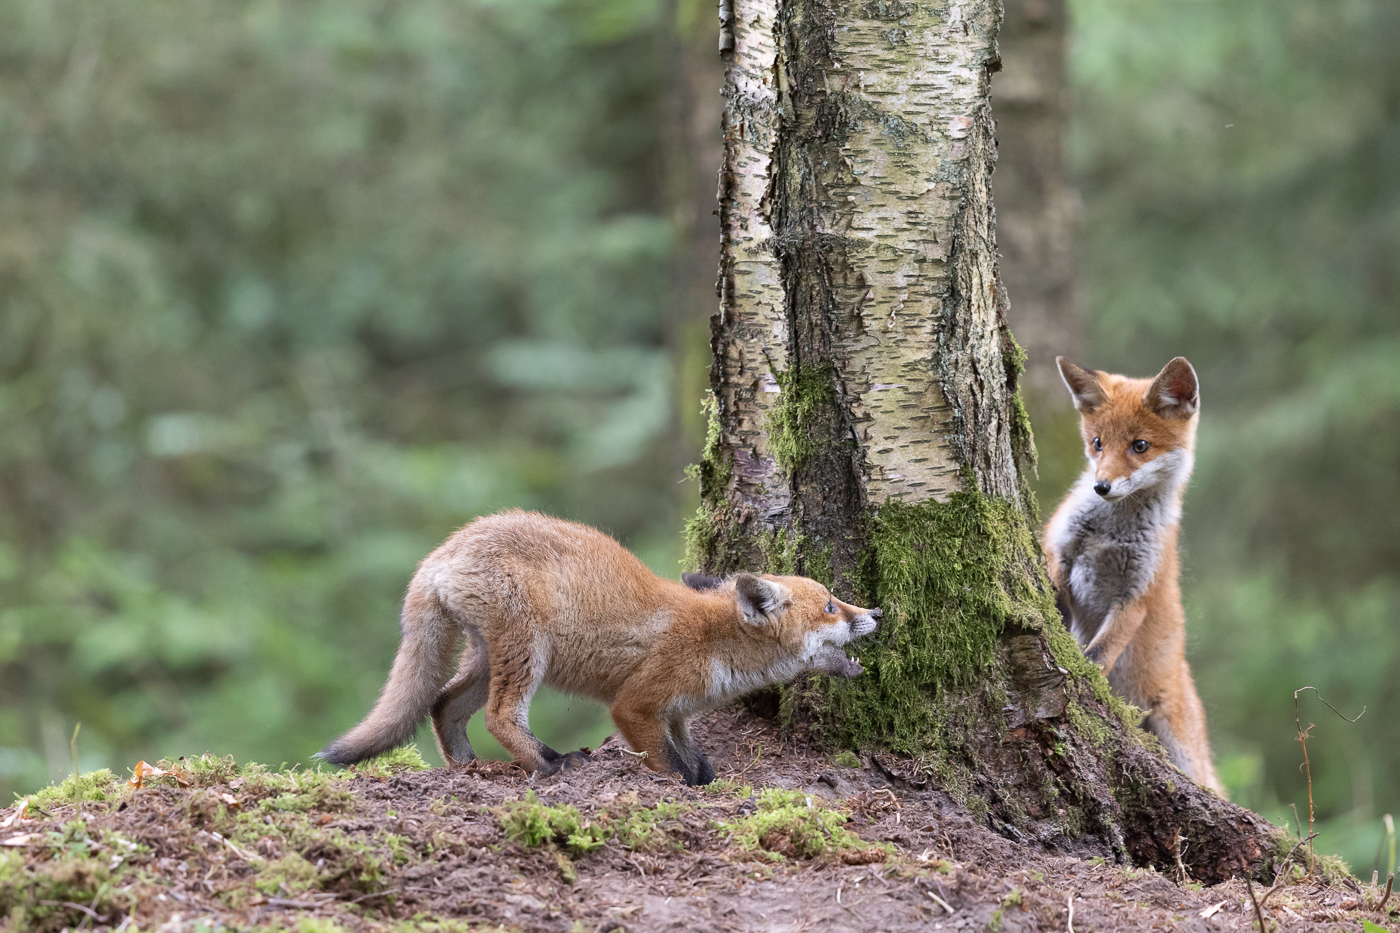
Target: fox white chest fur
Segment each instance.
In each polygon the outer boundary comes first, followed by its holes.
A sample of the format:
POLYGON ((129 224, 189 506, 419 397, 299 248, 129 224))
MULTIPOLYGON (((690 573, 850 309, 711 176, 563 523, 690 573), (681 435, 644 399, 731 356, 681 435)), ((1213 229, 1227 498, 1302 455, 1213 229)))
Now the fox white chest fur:
POLYGON ((1153 379, 1136 379, 1083 369, 1061 358, 1058 365, 1079 414, 1088 467, 1046 523, 1044 544, 1060 610, 1088 658, 1100 666, 1114 691, 1147 713, 1143 724, 1157 735, 1176 765, 1198 782, 1220 792, 1207 740, 1204 713, 1185 658, 1185 619, 1180 597, 1177 544, 1183 492, 1192 471, 1199 398, 1196 372, 1184 358, 1177 357, 1153 379))
POLYGON ((1082 645, 1088 646, 1112 610, 1143 597, 1158 572, 1170 531, 1180 524, 1182 494, 1194 462, 1190 450, 1167 451, 1149 463, 1154 483, 1142 485, 1115 501, 1108 501, 1094 490, 1096 480, 1093 468, 1081 476, 1047 526, 1047 547, 1055 552, 1065 586, 1061 595, 1070 610, 1072 631, 1082 645))

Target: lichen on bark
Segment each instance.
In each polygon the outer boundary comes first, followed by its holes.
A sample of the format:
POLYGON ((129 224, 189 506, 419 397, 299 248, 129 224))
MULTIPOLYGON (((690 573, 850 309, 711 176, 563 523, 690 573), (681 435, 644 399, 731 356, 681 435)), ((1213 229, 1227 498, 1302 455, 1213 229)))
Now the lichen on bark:
MULTIPOLYGON (((989 101, 999 15, 997 0, 923 4, 840 0, 737 0, 724 120, 726 156, 720 179, 722 246, 718 312, 712 320, 714 429, 699 469, 704 505, 688 529, 692 557, 707 571, 763 570, 816 576, 846 599, 887 612, 879 633, 855 647, 868 672, 848 682, 813 675, 784 692, 781 708, 838 746, 908 756, 897 769, 909 779, 932 780, 1011 835, 1098 838, 1120 855, 1161 863, 1172 820, 1213 826, 1227 811, 1201 796, 1174 797, 1150 785, 1171 769, 1133 726, 1134 711, 1113 699, 1100 672, 1085 659, 1058 616, 1036 542, 1034 504, 1022 472, 1034 463, 1034 440, 1017 390, 1025 359, 1006 325, 1007 297, 999 279, 990 184, 997 148, 989 101)), ((1221 872, 1223 854, 1242 845, 1255 866, 1265 855, 1259 831, 1234 810, 1232 828, 1199 845, 1203 878, 1221 872)))

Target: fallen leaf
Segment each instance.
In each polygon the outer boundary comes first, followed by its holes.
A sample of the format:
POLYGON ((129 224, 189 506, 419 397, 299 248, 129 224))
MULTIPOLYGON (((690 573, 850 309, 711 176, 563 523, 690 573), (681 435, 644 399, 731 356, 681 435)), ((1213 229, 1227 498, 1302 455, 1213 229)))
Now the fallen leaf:
POLYGON ((25 797, 20 802, 14 813, 0 822, 0 829, 6 829, 23 819, 29 803, 29 797, 25 797))
POLYGON ((1200 911, 1199 916, 1203 919, 1208 919, 1221 910, 1227 902, 1226 901, 1222 901, 1200 911))
POLYGON ((161 777, 171 777, 179 786, 188 787, 192 783, 188 772, 173 768, 166 770, 150 765, 144 761, 138 761, 132 770, 134 776, 126 783, 134 789, 142 788, 147 779, 161 777))
POLYGON ((28 845, 43 838, 43 833, 27 833, 14 836, 4 840, 0 841, 0 845, 16 847, 28 845))

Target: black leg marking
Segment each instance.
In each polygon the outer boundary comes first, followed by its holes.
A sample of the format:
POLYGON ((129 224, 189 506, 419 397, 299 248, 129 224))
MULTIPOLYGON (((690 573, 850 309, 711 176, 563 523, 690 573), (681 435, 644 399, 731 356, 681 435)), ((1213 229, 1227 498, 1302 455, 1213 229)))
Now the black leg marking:
POLYGON ((666 744, 666 751, 667 763, 670 770, 680 775, 687 784, 693 786, 699 783, 699 775, 697 767, 688 760, 672 740, 668 738, 666 744))

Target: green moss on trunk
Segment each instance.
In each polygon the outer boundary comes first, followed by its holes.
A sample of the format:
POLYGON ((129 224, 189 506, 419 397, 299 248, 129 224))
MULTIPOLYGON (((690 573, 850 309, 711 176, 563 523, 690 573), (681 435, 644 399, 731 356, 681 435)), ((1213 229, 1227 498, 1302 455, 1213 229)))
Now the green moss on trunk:
POLYGON ((730 515, 727 498, 732 477, 732 464, 722 447, 719 404, 713 392, 707 392, 701 409, 706 417, 706 437, 700 463, 687 466, 685 475, 699 483, 702 503, 694 515, 686 522, 684 530, 685 550, 684 565, 691 569, 712 568, 721 565, 727 542, 734 538, 737 526, 730 515))
POLYGON ((774 374, 780 388, 778 402, 770 411, 766 426, 773 456, 785 474, 790 477, 803 468, 822 442, 813 430, 817 426, 825 427, 828 414, 836 406, 832 367, 828 362, 813 366, 795 365, 786 372, 774 374))
POLYGON ((827 681, 821 719, 840 742, 857 747, 874 745, 909 754, 927 753, 942 746, 944 701, 950 692, 962 695, 987 682, 1000 635, 1009 627, 1038 632, 1058 614, 1038 562, 1039 552, 1025 516, 1009 502, 973 492, 961 492, 944 502, 885 503, 873 517, 865 574, 866 589, 886 615, 878 634, 857 648, 868 673, 849 681, 827 681))

